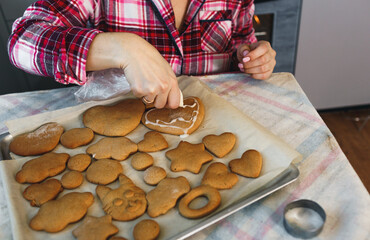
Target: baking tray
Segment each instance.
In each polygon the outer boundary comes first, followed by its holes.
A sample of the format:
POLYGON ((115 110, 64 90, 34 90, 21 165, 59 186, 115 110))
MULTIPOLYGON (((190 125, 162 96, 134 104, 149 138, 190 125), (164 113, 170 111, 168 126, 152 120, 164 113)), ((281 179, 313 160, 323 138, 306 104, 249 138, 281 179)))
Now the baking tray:
MULTIPOLYGON (((191 236, 196 233, 238 211, 245 207, 250 205, 255 202, 267 196, 280 189, 293 182, 298 178, 299 174, 299 170, 295 165, 291 164, 289 167, 272 180, 257 190, 243 197, 233 204, 231 206, 227 207, 221 211, 216 213, 205 219, 201 222, 195 226, 189 228, 184 231, 180 232, 174 236, 168 238, 172 240, 179 239, 184 239, 191 236)), ((12 136, 8 133, 0 134, 0 146, 1 150, 0 155, 0 160, 11 159, 9 152, 9 144, 12 140, 12 136)))

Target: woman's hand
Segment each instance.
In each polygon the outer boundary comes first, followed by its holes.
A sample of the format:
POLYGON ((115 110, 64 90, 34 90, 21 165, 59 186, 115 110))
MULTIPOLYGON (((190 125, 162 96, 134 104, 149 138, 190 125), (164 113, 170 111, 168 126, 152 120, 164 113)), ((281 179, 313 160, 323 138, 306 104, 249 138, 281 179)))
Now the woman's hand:
POLYGON ((111 68, 120 68, 124 69, 125 75, 127 80, 130 84, 133 94, 139 98, 144 97, 146 101, 150 102, 154 101, 154 106, 157 108, 169 107, 170 108, 178 108, 180 101, 180 92, 175 74, 169 64, 153 46, 137 35, 130 33, 100 33, 95 38, 89 50, 86 68, 87 71, 101 70, 111 68))
POLYGON ((260 41, 250 45, 244 44, 240 45, 237 51, 237 57, 239 62, 238 65, 240 71, 250 74, 253 78, 257 79, 264 80, 268 79, 271 75, 276 64, 275 58, 276 54, 275 50, 271 47, 270 43, 266 41, 260 41))

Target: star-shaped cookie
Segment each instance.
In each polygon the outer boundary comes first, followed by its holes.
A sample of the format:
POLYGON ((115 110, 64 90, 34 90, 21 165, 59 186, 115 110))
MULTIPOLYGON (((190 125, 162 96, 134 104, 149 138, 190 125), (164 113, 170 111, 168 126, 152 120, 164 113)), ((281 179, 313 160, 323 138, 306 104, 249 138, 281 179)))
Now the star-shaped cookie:
POLYGON ((174 172, 184 171, 188 171, 196 174, 200 172, 202 165, 212 160, 213 158, 211 154, 206 151, 203 143, 195 144, 190 143, 185 141, 181 141, 178 146, 174 149, 170 150, 166 152, 166 157, 171 160, 171 170, 174 172))
POLYGON ((106 239, 110 236, 118 232, 118 228, 112 224, 112 218, 110 215, 106 215, 102 217, 100 217, 86 216, 82 223, 72 232, 75 237, 79 240, 100 239, 106 239))

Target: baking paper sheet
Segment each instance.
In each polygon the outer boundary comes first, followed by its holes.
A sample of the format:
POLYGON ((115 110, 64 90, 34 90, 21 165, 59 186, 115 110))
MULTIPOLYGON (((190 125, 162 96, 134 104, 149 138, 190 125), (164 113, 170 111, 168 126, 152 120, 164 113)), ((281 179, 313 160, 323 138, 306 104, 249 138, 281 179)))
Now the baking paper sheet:
MULTIPOLYGON (((217 212, 232 204, 242 197, 252 192, 267 183, 288 167, 290 163, 299 159, 301 155, 268 131, 232 105, 214 93, 203 83, 198 78, 183 76, 178 79, 184 96, 196 96, 201 99, 205 107, 205 118, 199 129, 186 138, 167 134, 163 134, 169 144, 169 148, 160 152, 150 153, 154 158, 154 165, 160 166, 166 169, 168 177, 185 176, 193 187, 200 185, 201 179, 208 166, 213 162, 219 161, 227 165, 230 160, 240 157, 247 149, 255 149, 261 152, 263 159, 263 165, 260 177, 256 179, 252 179, 239 176, 239 182, 230 190, 221 190, 222 202, 217 212), (199 175, 184 171, 176 173, 170 171, 170 162, 165 156, 165 152, 176 147, 182 139, 191 143, 200 143, 203 137, 209 134, 220 134, 224 132, 231 132, 236 135, 237 141, 233 151, 221 159, 214 157, 213 161, 203 166, 199 175)), ((14 239, 73 239, 72 230, 78 226, 80 222, 71 224, 61 232, 52 234, 34 231, 29 228, 28 223, 37 212, 38 208, 30 206, 29 202, 22 197, 22 193, 29 184, 20 184, 15 181, 15 174, 30 157, 22 158, 13 155, 14 160, 0 162, 0 174, 3 179, 5 192, 11 217, 12 229, 14 239)), ((54 121, 64 126, 66 130, 77 127, 83 127, 82 120, 82 113, 93 105, 108 105, 125 98, 134 97, 130 94, 122 97, 101 102, 91 102, 72 107, 19 119, 13 120, 6 123, 10 133, 14 136, 21 133, 30 131, 45 123, 54 121)), ((183 217, 178 213, 177 206, 166 214, 155 218, 161 228, 160 239, 166 239, 193 226, 197 225, 207 217, 196 220, 190 220, 183 217)), ((101 207, 101 203, 95 192, 96 185, 86 181, 76 190, 64 190, 58 197, 72 191, 84 192, 88 191, 94 193, 95 201, 86 214, 99 217, 105 214, 101 207)), ((143 180, 143 172, 134 170, 130 164, 132 156, 121 162, 123 166, 125 175, 132 179, 134 183, 147 192, 155 188, 145 184, 143 180)), ((136 223, 144 219, 151 218, 146 214, 133 221, 127 222, 112 221, 120 229, 117 235, 132 239, 132 231, 136 223)), ((142 140, 144 135, 149 130, 142 124, 126 137, 137 143, 142 140)), ((79 153, 85 153, 86 146, 71 150, 58 145, 54 152, 67 152, 72 156, 79 153)), ((113 188, 118 188, 118 181, 106 186, 113 188)), ((101 137, 96 135, 92 144, 98 141, 101 137)), ((55 177, 59 180, 63 173, 55 177)))

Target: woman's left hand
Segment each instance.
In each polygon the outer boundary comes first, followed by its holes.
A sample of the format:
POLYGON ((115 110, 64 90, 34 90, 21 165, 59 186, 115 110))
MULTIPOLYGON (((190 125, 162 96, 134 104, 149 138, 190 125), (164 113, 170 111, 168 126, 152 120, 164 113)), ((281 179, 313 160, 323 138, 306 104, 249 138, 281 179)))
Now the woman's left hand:
POLYGON ((276 64, 275 55, 276 57, 276 52, 271 46, 269 42, 265 41, 260 41, 250 45, 244 44, 240 45, 237 51, 237 57, 239 62, 238 65, 240 71, 250 74, 253 78, 257 79, 264 80, 268 79, 271 75, 276 64))

